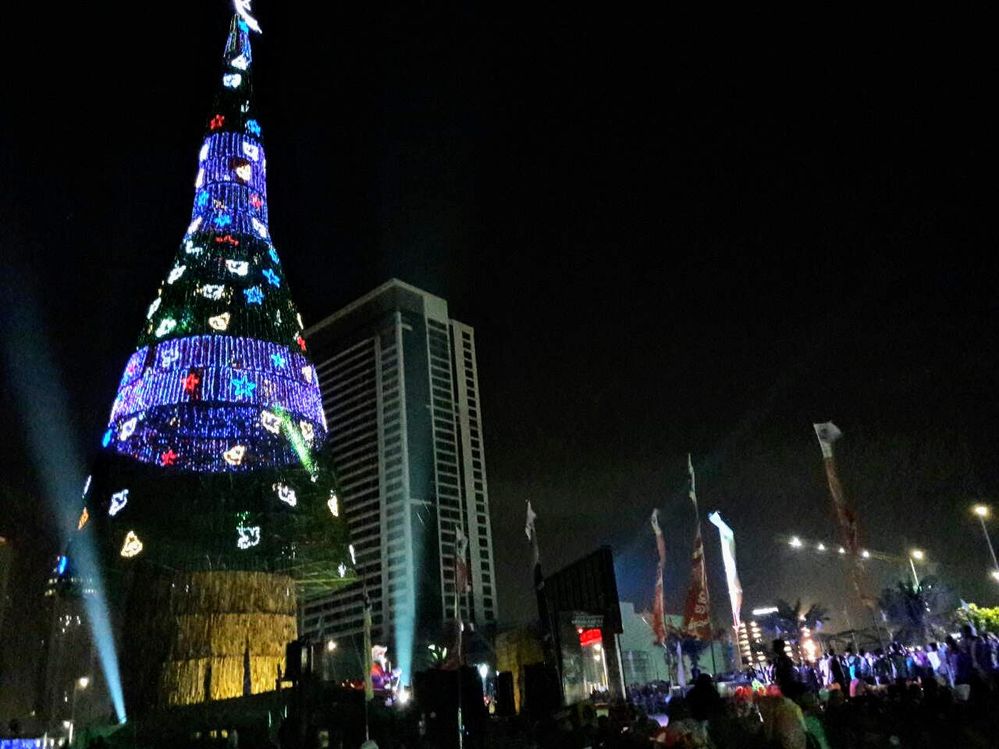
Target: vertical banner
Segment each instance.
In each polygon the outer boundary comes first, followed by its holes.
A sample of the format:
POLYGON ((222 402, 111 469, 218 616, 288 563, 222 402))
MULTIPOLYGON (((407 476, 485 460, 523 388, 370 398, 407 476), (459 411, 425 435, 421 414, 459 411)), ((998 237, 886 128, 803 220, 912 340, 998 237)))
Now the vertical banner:
POLYGON ((461 620, 460 611, 460 599, 469 592, 470 588, 468 569, 466 558, 466 553, 468 541, 464 534, 462 529, 459 527, 456 532, 455 571, 455 591, 454 618, 457 622, 461 620))
POLYGON ((852 558, 852 580, 854 588, 864 605, 872 608, 875 602, 865 591, 863 566, 860 547, 858 522, 856 514, 847 501, 839 478, 834 456, 833 445, 842 436, 842 432, 831 422, 813 424, 822 452, 825 471, 836 518, 843 544, 852 558))
POLYGON ((692 572, 691 583, 685 603, 683 629, 690 636, 707 640, 711 640, 710 606, 700 520, 696 494, 695 476, 691 458, 688 453, 689 489, 689 496, 693 504, 696 518, 696 532, 691 560, 692 572))
POLYGON ((743 593, 737 571, 736 563, 734 533, 731 528, 721 517, 717 511, 708 515, 709 521, 717 527, 719 531, 723 559, 732 611, 733 626, 737 631, 741 623, 741 609, 743 593))
POLYGON ((665 643, 667 635, 665 621, 664 588, 665 541, 658 520, 658 508, 652 511, 651 524, 655 535, 658 554, 658 561, 652 613, 652 626, 655 637, 655 643, 661 645, 665 643))

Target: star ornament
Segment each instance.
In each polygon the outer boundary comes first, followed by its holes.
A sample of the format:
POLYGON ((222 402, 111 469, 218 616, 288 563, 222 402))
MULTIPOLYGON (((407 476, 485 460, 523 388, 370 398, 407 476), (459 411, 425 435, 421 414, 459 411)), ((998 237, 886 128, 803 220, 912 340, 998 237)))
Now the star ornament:
POLYGON ((165 467, 175 465, 176 461, 179 456, 171 448, 161 454, 160 459, 161 465, 165 467))
POLYGON ((244 374, 241 378, 232 378, 231 383, 234 389, 234 394, 237 399, 252 398, 257 385, 256 383, 252 381, 244 374))
POLYGON ((253 304, 260 305, 263 300, 263 292, 259 287, 255 286, 243 290, 248 304, 253 304))
POLYGON ((201 377, 196 371, 192 370, 188 374, 183 381, 184 389, 186 393, 193 395, 196 391, 201 382, 201 377))
POLYGON ((272 364, 276 367, 282 368, 285 367, 286 361, 285 357, 279 353, 273 353, 270 355, 272 362, 272 364))
POLYGON ((270 269, 265 269, 262 274, 271 285, 276 287, 280 287, 280 279, 274 271, 270 269))

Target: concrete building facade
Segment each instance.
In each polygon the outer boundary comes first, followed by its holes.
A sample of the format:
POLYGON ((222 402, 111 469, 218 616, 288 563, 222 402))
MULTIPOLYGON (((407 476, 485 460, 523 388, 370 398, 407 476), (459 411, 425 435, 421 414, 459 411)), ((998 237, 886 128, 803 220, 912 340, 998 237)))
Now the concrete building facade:
POLYGON ((449 317, 446 301, 394 278, 306 331, 321 386, 342 509, 349 524, 360 582, 346 589, 304 602, 301 629, 314 639, 356 637, 362 632, 364 595, 371 600, 374 639, 394 643, 397 661, 406 670, 407 653, 420 638, 438 638, 443 622, 453 619, 456 605, 461 619, 479 627, 494 624, 497 614, 495 579, 474 329, 449 317), (457 591, 455 557, 459 532, 469 540, 466 556, 470 591, 457 591))

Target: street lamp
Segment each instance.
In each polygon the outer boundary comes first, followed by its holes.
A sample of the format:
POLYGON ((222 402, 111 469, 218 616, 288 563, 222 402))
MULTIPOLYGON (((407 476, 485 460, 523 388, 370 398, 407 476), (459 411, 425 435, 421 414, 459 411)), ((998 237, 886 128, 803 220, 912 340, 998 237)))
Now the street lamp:
POLYGON ((917 590, 920 586, 920 583, 913 560, 922 561, 925 559, 925 552, 919 549, 914 549, 910 551, 909 558, 910 567, 912 571, 914 582, 914 586, 917 590))
POLYGON ((478 672, 482 681, 483 697, 485 698, 487 695, 487 691, 486 680, 488 675, 489 669, 488 664, 484 663, 480 663, 478 666, 478 672))
POLYGON ((71 715, 68 728, 68 743, 70 747, 72 746, 75 726, 75 712, 77 693, 85 689, 89 686, 90 680, 89 676, 82 676, 74 681, 71 704, 71 715))
POLYGON ((336 679, 334 655, 337 648, 337 644, 335 640, 329 639, 326 644, 327 659, 326 660, 329 666, 329 673, 327 677, 324 670, 324 678, 328 678, 334 682, 336 679))
POLYGON ((999 582, 999 564, 985 521, 991 514, 990 508, 986 505, 982 504, 978 504, 973 507, 973 512, 978 518, 982 528, 993 563, 994 569, 990 575, 999 582))

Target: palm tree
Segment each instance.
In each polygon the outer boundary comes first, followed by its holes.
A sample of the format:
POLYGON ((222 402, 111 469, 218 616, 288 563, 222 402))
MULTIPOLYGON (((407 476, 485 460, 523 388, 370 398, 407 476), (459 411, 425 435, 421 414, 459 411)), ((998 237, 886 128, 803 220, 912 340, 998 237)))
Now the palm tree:
POLYGON ((900 580, 895 587, 884 589, 879 599, 882 615, 892 632, 893 639, 908 644, 923 644, 932 639, 938 639, 946 634, 946 614, 949 610, 949 591, 938 583, 935 577, 928 576, 918 585, 900 580))
POLYGON ((827 607, 817 603, 812 605, 804 611, 800 597, 793 605, 783 599, 778 599, 776 603, 777 611, 763 617, 761 622, 765 628, 772 630, 774 634, 785 639, 797 640, 801 627, 807 627, 812 630, 820 630, 824 622, 829 619, 827 607))

